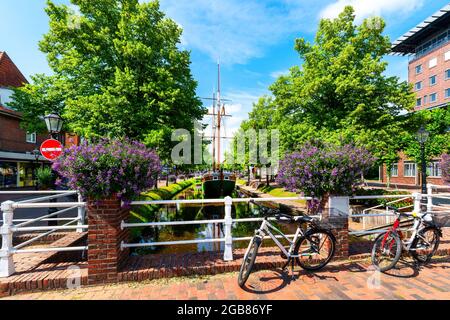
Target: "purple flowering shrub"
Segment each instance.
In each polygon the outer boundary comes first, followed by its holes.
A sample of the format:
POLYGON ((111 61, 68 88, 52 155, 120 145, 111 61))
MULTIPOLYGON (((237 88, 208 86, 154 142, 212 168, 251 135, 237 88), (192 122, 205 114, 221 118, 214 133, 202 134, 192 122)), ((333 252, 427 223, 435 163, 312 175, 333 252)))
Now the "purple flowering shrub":
POLYGON ((443 154, 440 162, 441 174, 443 179, 446 184, 450 185, 450 154, 443 154))
POLYGON ((340 146, 328 144, 315 140, 307 142, 300 151, 287 155, 284 160, 280 162, 280 169, 278 173, 277 182, 290 191, 298 192, 299 191, 308 196, 312 196, 316 198, 320 198, 326 195, 348 195, 353 193, 360 181, 361 175, 368 171, 374 164, 375 159, 367 149, 356 147, 352 145, 348 145, 340 146))
MULTIPOLYGON (((65 150, 61 156, 53 164, 53 168, 66 182, 71 189, 78 190, 86 197, 97 199, 107 198, 114 194, 124 200, 129 200, 154 185, 154 176, 161 171, 160 159, 154 151, 149 149, 142 143, 125 139, 121 140, 102 139, 95 143, 84 143, 79 146, 73 146, 65 150)), ((61 183, 60 179, 57 183, 61 183)))

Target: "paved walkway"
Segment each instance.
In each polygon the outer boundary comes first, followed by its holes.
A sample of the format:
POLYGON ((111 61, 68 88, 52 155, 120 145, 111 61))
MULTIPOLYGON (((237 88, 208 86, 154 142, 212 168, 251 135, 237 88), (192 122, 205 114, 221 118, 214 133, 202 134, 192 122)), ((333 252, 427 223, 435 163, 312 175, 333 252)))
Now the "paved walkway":
POLYGON ((269 271, 260 271, 250 276, 247 287, 243 290, 237 284, 237 273, 231 273, 193 278, 177 278, 136 283, 124 283, 115 285, 77 288, 58 291, 52 291, 21 294, 3 299, 37 299, 41 300, 56 299, 103 299, 107 300, 126 299, 194 299, 198 300, 215 299, 239 299, 243 300, 290 299, 302 300, 311 299, 315 300, 336 299, 450 299, 450 257, 435 258, 431 263, 418 269, 413 266, 410 261, 403 261, 398 269, 391 271, 389 275, 377 273, 371 270, 369 262, 347 262, 335 263, 326 267, 323 271, 315 273, 308 273, 302 270, 295 270, 296 279, 291 280, 291 276, 276 269, 269 271))

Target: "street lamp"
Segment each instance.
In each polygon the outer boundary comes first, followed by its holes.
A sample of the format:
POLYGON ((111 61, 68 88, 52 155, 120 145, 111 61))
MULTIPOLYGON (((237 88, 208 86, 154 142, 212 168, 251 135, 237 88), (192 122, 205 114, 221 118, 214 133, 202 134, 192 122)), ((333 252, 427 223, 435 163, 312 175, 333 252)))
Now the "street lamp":
POLYGON ((62 124, 63 126, 63 121, 61 117, 57 114, 55 113, 51 113, 51 114, 44 116, 44 118, 48 131, 53 139, 55 135, 61 132, 62 124))
MULTIPOLYGON (((427 141, 429 136, 429 132, 425 130, 423 126, 417 131, 416 137, 420 145, 421 159, 421 194, 424 195, 427 194, 427 185, 426 187, 427 181, 426 182, 427 175, 427 164, 425 156, 425 144, 427 141)), ((426 206, 426 199, 423 195, 421 201, 424 206, 426 206)))
POLYGON ((34 177, 33 177, 35 185, 35 190, 38 190, 37 179, 37 175, 36 173, 38 165, 38 162, 40 154, 40 150, 38 150, 37 148, 33 150, 32 153, 34 156, 35 160, 34 164, 34 168, 33 173, 34 177))

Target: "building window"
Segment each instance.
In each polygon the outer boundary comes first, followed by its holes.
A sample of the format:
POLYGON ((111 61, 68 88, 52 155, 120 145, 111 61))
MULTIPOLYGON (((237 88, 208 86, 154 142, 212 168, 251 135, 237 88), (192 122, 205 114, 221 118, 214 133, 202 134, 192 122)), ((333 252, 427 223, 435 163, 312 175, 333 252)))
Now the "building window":
POLYGON ((430 99, 430 103, 436 102, 437 98, 437 93, 433 93, 429 95, 430 99))
POLYGON ((416 98, 416 106, 418 107, 422 105, 422 98, 418 98, 417 100, 416 98))
POLYGON ((446 80, 450 79, 450 69, 447 69, 445 72, 445 80, 446 80))
POLYGON ((412 162, 405 162, 404 165, 404 177, 415 177, 416 175, 416 164, 412 162))
POLYGON ((415 71, 417 75, 418 74, 422 73, 422 65, 418 65, 415 67, 415 71))
POLYGON ((450 60, 450 51, 446 51, 448 52, 445 52, 444 56, 445 60, 445 61, 450 60))
POLYGON ((426 94, 423 98, 423 104, 425 105, 427 102, 428 97, 426 94))
POLYGON ((437 81, 437 79, 436 75, 434 75, 430 77, 429 80, 429 85, 432 86, 436 85, 437 81))
POLYGON ((26 142, 31 143, 36 143, 36 134, 35 132, 31 133, 27 132, 26 135, 26 142))
POLYGON ((421 90, 422 88, 422 81, 418 81, 420 82, 416 82, 415 85, 415 90, 421 90))
POLYGON ((391 170, 391 177, 397 177, 398 175, 398 163, 396 163, 392 165, 391 170))
POLYGON ((437 64, 437 58, 434 58, 430 60, 429 63, 429 68, 432 68, 436 66, 437 64))
POLYGON ((433 161, 427 165, 427 175, 431 177, 441 177, 441 170, 438 161, 433 161))
POLYGON ((449 88, 445 90, 445 98, 450 98, 450 88, 449 88))

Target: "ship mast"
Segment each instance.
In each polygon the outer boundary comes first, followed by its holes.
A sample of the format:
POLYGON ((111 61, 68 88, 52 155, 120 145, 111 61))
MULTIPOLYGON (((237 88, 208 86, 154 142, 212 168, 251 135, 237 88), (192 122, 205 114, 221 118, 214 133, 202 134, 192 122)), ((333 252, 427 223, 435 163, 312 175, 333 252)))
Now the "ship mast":
MULTIPOLYGON (((217 161, 216 163, 217 167, 217 171, 218 169, 219 171, 221 162, 220 161, 220 150, 221 140, 220 136, 221 126, 221 109, 220 80, 220 63, 218 63, 218 82, 217 101, 218 105, 217 116, 217 135, 216 139, 217 143, 217 161)), ((213 170, 216 170, 215 166, 213 170)))

